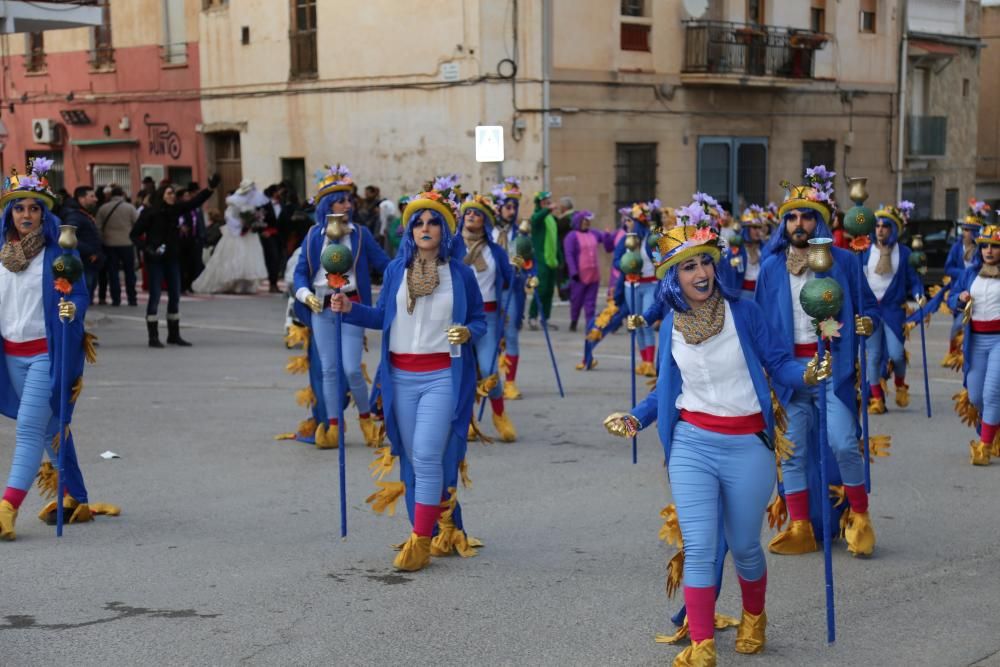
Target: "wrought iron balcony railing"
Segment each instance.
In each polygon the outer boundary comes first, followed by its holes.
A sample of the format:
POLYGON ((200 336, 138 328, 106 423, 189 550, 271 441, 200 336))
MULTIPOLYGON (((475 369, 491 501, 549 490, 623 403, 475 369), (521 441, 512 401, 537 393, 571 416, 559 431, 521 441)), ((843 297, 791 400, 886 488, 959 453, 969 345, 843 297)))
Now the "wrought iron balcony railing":
POLYGON ((907 151, 909 156, 920 157, 940 157, 946 155, 947 139, 947 117, 941 116, 911 116, 907 118, 907 151))
POLYGON ((813 67, 815 51, 822 48, 829 38, 825 33, 763 25, 715 21, 692 20, 685 22, 685 46, 684 73, 697 73, 799 79, 814 79, 813 67))

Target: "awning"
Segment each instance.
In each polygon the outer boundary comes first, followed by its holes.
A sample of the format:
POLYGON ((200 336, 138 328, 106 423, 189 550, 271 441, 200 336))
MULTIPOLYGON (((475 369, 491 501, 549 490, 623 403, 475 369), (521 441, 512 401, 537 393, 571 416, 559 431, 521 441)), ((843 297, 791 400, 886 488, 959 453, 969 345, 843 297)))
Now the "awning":
POLYGON ((136 145, 140 142, 136 139, 130 138, 110 138, 106 139, 90 139, 70 140, 71 145, 82 147, 92 147, 129 144, 130 145, 136 145))
POLYGON ((955 56, 959 54, 959 48, 953 45, 923 40, 909 40, 909 55, 914 56, 930 55, 934 56, 951 57, 955 56))

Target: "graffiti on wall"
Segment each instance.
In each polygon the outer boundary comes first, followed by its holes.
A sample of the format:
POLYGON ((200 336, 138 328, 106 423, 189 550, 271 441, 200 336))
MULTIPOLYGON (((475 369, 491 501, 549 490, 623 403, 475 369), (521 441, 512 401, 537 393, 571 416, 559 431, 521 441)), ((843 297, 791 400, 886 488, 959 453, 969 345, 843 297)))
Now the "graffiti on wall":
POLYGON ((182 151, 182 143, 178 134, 170 128, 169 124, 165 122, 152 122, 149 114, 144 114, 144 123, 147 128, 147 138, 150 155, 166 155, 175 160, 180 158, 182 151))

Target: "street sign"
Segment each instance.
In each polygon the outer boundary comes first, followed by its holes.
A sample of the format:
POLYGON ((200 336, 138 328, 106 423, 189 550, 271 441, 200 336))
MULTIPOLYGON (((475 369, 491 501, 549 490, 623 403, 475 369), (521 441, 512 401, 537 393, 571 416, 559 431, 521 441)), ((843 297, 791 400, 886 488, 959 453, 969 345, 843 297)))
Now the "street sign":
POLYGON ((476 162, 502 162, 504 159, 504 151, 503 126, 477 126, 475 130, 476 154, 476 162))

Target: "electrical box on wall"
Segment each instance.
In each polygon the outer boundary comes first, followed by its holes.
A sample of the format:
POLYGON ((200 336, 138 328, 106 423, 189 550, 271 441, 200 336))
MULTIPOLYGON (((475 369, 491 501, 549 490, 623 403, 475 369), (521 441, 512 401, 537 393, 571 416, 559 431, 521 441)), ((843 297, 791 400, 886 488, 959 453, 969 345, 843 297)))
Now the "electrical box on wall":
POLYGON ((56 122, 51 119, 46 119, 32 119, 32 133, 34 141, 41 144, 52 144, 57 142, 57 133, 56 122))

